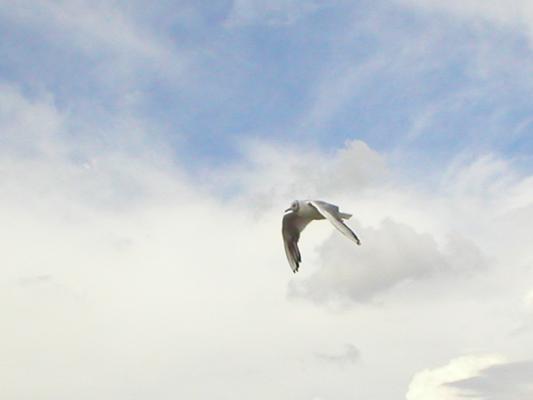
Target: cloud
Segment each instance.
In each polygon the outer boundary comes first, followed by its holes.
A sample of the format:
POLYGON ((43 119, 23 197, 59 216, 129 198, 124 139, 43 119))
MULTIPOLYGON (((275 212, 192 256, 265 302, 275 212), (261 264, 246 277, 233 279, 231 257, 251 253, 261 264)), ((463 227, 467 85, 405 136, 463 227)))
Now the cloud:
MULTIPOLYGON (((151 195, 152 191, 165 186, 161 180, 170 179, 161 169, 169 164, 168 152, 155 141, 151 141, 150 149, 144 146, 146 134, 134 119, 130 119, 124 128, 113 132, 101 126, 95 120, 93 126, 84 126, 92 135, 85 136, 83 131, 72 132, 72 126, 78 126, 79 121, 76 117, 60 111, 48 96, 33 98, 24 97, 19 89, 13 86, 3 85, 4 89, 0 95, 0 125, 4 133, 2 150, 0 154, 0 166, 4 175, 2 191, 6 199, 38 207, 51 204, 39 201, 41 195, 49 201, 58 201, 53 206, 75 207, 81 204, 85 205, 117 207, 135 204, 140 199, 151 195), (55 196, 57 192, 68 193, 69 200, 64 196, 55 196), (24 182, 19 179, 21 175, 25 176, 24 182), (93 132, 100 132, 101 136, 93 132)), ((125 123, 119 115, 114 129, 125 123)))
POLYGON ((525 308, 530 311, 533 311, 533 290, 531 290, 527 292, 523 299, 523 303, 525 308))
POLYGON ((375 147, 389 149, 393 148, 416 154, 417 158, 426 158, 426 163, 432 166, 440 161, 445 164, 459 152, 470 147, 476 150, 496 148, 505 151, 511 148, 527 155, 528 140, 522 127, 527 126, 531 113, 529 101, 533 82, 528 73, 533 64, 521 36, 512 35, 517 24, 511 20, 507 26, 512 30, 495 28, 493 23, 484 24, 468 18, 465 24, 461 18, 442 18, 447 12, 420 12, 425 10, 447 9, 449 3, 466 8, 472 3, 482 16, 485 8, 496 8, 493 15, 498 15, 499 8, 512 9, 506 2, 491 2, 491 7, 486 7, 484 2, 403 2, 398 1, 386 6, 378 2, 369 9, 365 4, 358 4, 345 12, 348 16, 330 43, 331 57, 324 58, 314 80, 309 84, 304 108, 294 123, 295 128, 311 137, 320 136, 326 141, 339 137, 346 127, 361 139, 375 147), (428 153, 433 155, 436 144, 440 147, 439 157, 427 157, 428 153), (523 145, 514 147, 518 141, 523 145))
POLYGON ((476 20, 488 23, 514 31, 526 34, 530 40, 533 39, 533 7, 529 1, 525 0, 517 0, 507 1, 499 0, 488 2, 481 0, 473 0, 463 1, 453 0, 449 1, 439 0, 424 1, 416 0, 401 0, 398 2, 427 11, 445 12, 457 17, 463 18, 468 21, 476 20))
POLYGON ((318 82, 313 89, 312 96, 308 109, 305 110, 299 122, 298 128, 305 131, 314 130, 319 130, 328 124, 333 117, 345 109, 348 104, 356 99, 367 90, 369 85, 375 77, 386 73, 387 67, 390 61, 383 56, 376 56, 366 60, 359 60, 331 66, 318 82))
POLYGON ((51 98, 44 98, 37 100, 26 99, 16 87, 3 83, 0 87, 0 123, 4 132, 2 142, 4 147, 3 156, 11 155, 15 159, 20 157, 25 159, 50 156, 55 153, 61 153, 62 143, 59 139, 62 133, 62 128, 64 124, 64 116, 56 109, 51 98))
POLYGON ((406 397, 407 400, 453 400, 462 398, 456 389, 450 383, 463 379, 468 379, 479 374, 483 370, 488 367, 503 363, 504 361, 502 357, 497 355, 486 355, 484 356, 465 356, 451 360, 447 365, 437 368, 424 370, 415 374, 411 381, 406 397))
POLYGON ((343 351, 341 353, 335 354, 316 353, 316 357, 320 360, 324 362, 342 366, 355 363, 360 360, 360 353, 358 349, 354 345, 350 344, 346 344, 343 351))
MULTIPOLYGON (((1 392, 13 400, 37 396, 42 399, 139 398, 151 395, 162 399, 180 397, 210 398, 216 392, 220 398, 241 394, 249 398, 257 388, 256 384, 239 384, 232 389, 227 386, 228 380, 236 383, 248 374, 272 375, 268 368, 261 367, 269 348, 277 347, 252 320, 260 321, 264 305, 249 299, 251 292, 262 293, 261 286, 269 281, 271 266, 280 264, 281 254, 265 252, 256 246, 272 233, 268 226, 254 229, 253 239, 246 231, 250 226, 246 215, 226 206, 221 209, 213 199, 195 190, 170 163, 150 158, 148 154, 157 150, 157 145, 144 146, 142 155, 127 148, 89 146, 77 148, 62 134, 69 131, 62 114, 44 100, 31 101, 14 89, 0 95, 5 113, 0 121, 6 145, 0 151, 0 164, 2 172, 0 211, 4 226, 0 238, 5 248, 2 264, 0 306, 7 327, 2 332, 2 352, 9 361, 0 368, 6 383, 1 392), (211 374, 209 389, 201 384, 211 374), (84 156, 81 160, 73 156, 77 150, 84 156)), ((280 397, 275 389, 267 391, 258 398, 280 397)), ((262 297, 283 299, 281 287, 277 297, 273 292, 262 297)), ((273 273, 280 279, 285 279, 285 268, 273 273)), ((265 249, 276 248, 277 236, 265 249)))
MULTIPOLYGON (((285 304, 285 283, 290 277, 285 266, 279 234, 280 213, 274 208, 261 209, 261 215, 253 214, 261 207, 254 203, 226 202, 189 180, 157 143, 132 140, 125 145, 101 143, 96 135, 92 140, 72 140, 72 115, 61 112, 46 98, 30 98, 12 85, 0 95, 1 112, 0 129, 6 133, 1 150, 0 215, 5 228, 0 233, 3 246, 0 305, 6 328, 2 332, 2 352, 8 361, 0 369, 5 379, 2 394, 16 400, 38 395, 41 399, 142 398, 150 395, 164 400, 177 397, 212 398, 254 397, 260 399, 283 398, 295 379, 310 381, 299 365, 299 357, 323 349, 330 332, 306 336, 305 316, 298 317, 298 307, 285 304), (269 385, 273 378, 281 385, 269 385)), ((315 383, 291 389, 304 396, 324 387, 338 384, 338 378, 331 377, 327 384, 315 383)))
POLYGON ((118 4, 111 5, 106 2, 97 1, 89 8, 83 2, 73 1, 56 2, 45 0, 19 2, 15 5, 5 1, 0 2, 0 15, 22 26, 29 26, 32 30, 40 31, 50 38, 68 35, 69 41, 63 44, 77 47, 82 51, 92 53, 104 53, 106 49, 121 53, 151 58, 157 57, 166 51, 161 44, 151 33, 140 30, 140 26, 136 25, 121 8, 118 4))
POLYGON ((16 87, 7 85, 0 96, 1 112, 0 127, 6 134, 0 152, 0 216, 6 228, 0 234, 4 246, 0 284, 0 309, 7 327, 1 332, 5 362, 0 371, 6 382, 2 392, 15 399, 39 396, 44 400, 142 398, 276 398, 392 398, 403 393, 413 372, 467 346, 493 347, 494 343, 484 332, 491 331, 505 349, 506 331, 521 317, 511 313, 488 318, 496 309, 507 308, 510 287, 518 289, 528 274, 517 275, 513 250, 522 255, 529 249, 527 219, 516 216, 516 236, 496 247, 488 240, 501 222, 488 229, 479 221, 500 217, 529 206, 531 186, 525 178, 516 176, 508 164, 496 162, 498 173, 486 173, 488 161, 473 168, 458 163, 445 181, 447 188, 460 181, 459 189, 446 192, 440 188, 429 193, 397 181, 388 164, 388 156, 356 140, 330 152, 317 148, 256 142, 242 147, 244 162, 203 175, 190 175, 176 164, 163 144, 144 139, 152 133, 132 118, 126 126, 118 119, 116 131, 97 126, 110 136, 74 137, 75 115, 61 111, 49 97, 31 97, 16 87), (305 269, 295 278, 287 267, 280 236, 281 214, 287 203, 305 193, 339 203, 342 209, 356 214, 350 222, 361 235, 364 245, 355 249, 326 222, 310 226, 302 238, 305 269), (286 301, 288 281, 310 286, 314 278, 319 300, 340 295, 361 305, 336 313, 308 302, 286 301), (492 249, 506 262, 485 271, 497 283, 487 282, 477 274, 481 255, 492 249), (422 282, 424 301, 409 301, 409 294, 393 291, 407 282, 422 282), (385 301, 378 312, 363 301, 395 292, 394 302, 385 301), (485 183, 468 192, 468 183, 478 176, 485 183), (365 368, 355 368, 358 350, 364 354, 365 368), (496 187, 502 191, 498 198, 483 202, 484 193, 497 193, 496 187), (359 262, 355 269, 341 263, 354 258, 359 262), (358 343, 339 352, 333 350, 345 343, 358 343), (439 290, 452 292, 449 296, 434 295, 439 290), (331 368, 336 363, 354 368, 331 368), (493 186, 495 179, 506 184, 493 186))
POLYGON ((533 384, 530 379, 533 375, 533 361, 522 361, 490 366, 479 371, 478 375, 447 383, 448 387, 457 389, 460 393, 460 398, 492 400, 525 399, 533 397, 533 384))
POLYGON ((53 90, 63 104, 67 103, 71 110, 79 106, 79 112, 90 105, 96 109, 102 102, 108 107, 119 103, 121 110, 129 103, 139 102, 140 95, 148 84, 183 85, 183 76, 194 56, 178 49, 173 43, 172 39, 155 24, 141 23, 136 13, 142 13, 142 5, 131 2, 127 6, 120 2, 95 1, 89 6, 79 1, 54 1, 42 0, 30 1, 24 0, 14 4, 7 1, 0 1, 0 19, 10 33, 3 48, 10 62, 3 62, 9 76, 28 89, 39 92, 53 90), (35 62, 35 58, 39 58, 39 66, 35 62), (89 102, 97 97, 99 101, 89 102))
POLYGON ((368 301, 383 292, 403 282, 424 280, 436 277, 455 276, 463 276, 484 267, 484 260, 477 246, 464 238, 452 238, 442 251, 435 240, 430 234, 419 233, 409 226, 387 218, 376 228, 359 228, 356 221, 351 224, 357 232, 362 241, 362 246, 356 248, 334 233, 318 249, 318 261, 320 268, 308 278, 289 287, 291 296, 303 297, 319 303, 335 300, 358 302, 368 301))
POLYGON ((389 173, 385 158, 360 140, 349 140, 341 147, 331 152, 322 152, 319 148, 297 144, 280 145, 267 141, 258 140, 244 143, 241 148, 244 159, 229 167, 213 171, 206 171, 205 179, 216 185, 214 189, 229 188, 237 189, 240 197, 264 206, 268 208, 276 204, 289 202, 297 198, 313 198, 317 196, 336 197, 372 189, 375 185, 386 181, 389 173))
POLYGON ((342 209, 356 215, 348 222, 363 240, 362 247, 354 247, 327 223, 315 221, 302 234, 300 244, 304 261, 304 273, 289 285, 289 296, 304 298, 320 304, 340 301, 348 305, 381 299, 399 288, 416 285, 417 289, 440 286, 445 297, 446 285, 456 284, 455 294, 472 290, 468 285, 489 271, 497 271, 500 265, 526 265, 528 246, 520 239, 528 236, 520 227, 519 217, 508 220, 522 207, 529 204, 528 194, 531 190, 528 177, 518 173, 511 163, 493 154, 477 156, 460 156, 444 171, 438 184, 430 193, 413 186, 398 184, 389 166, 387 154, 379 154, 360 141, 352 141, 333 153, 325 153, 313 148, 281 147, 258 141, 243 150, 248 158, 243 166, 218 171, 211 178, 218 187, 239 188, 241 195, 232 198, 245 206, 255 204, 258 210, 282 209, 294 198, 323 198, 340 205, 342 209), (500 235, 500 232, 519 229, 516 236, 500 235))
POLYGON ((52 275, 46 274, 42 275, 32 276, 20 278, 18 282, 20 286, 27 286, 44 284, 48 283, 53 280, 52 279, 52 275))
MULTIPOLYGON (((0 285, 2 395, 12 399, 237 399, 401 399, 415 373, 459 354, 499 352, 512 360, 533 358, 530 336, 514 329, 532 317, 522 303, 533 282, 530 221, 533 217, 533 178, 508 155, 478 144, 464 152, 461 140, 438 170, 421 162, 413 153, 422 142, 427 159, 436 159, 451 137, 468 136, 507 143, 509 131, 516 149, 525 149, 519 139, 527 135, 529 114, 528 58, 515 36, 501 31, 472 29, 404 7, 387 10, 388 5, 286 2, 235 2, 226 26, 222 27, 230 2, 198 7, 195 2, 153 4, 148 10, 143 2, 50 2, 1 2, 3 82, 0 87, 0 207, 2 254, 0 285), (311 223, 302 236, 304 267, 295 277, 287 267, 280 236, 281 212, 294 198, 330 200, 355 215, 349 222, 362 237, 363 247, 354 247, 326 222, 311 223), (224 154, 215 168, 204 159, 220 151, 219 144, 230 142, 230 130, 240 155, 229 160, 224 154), (182 128, 212 148, 181 147, 182 128), (288 286, 307 301, 286 299, 288 286), (322 304, 340 300, 346 306, 340 311, 322 304), (408 146, 400 146, 410 131, 406 120, 414 126, 408 146), (250 128, 261 133, 261 140, 249 140, 250 128), (185 90, 173 90, 185 75, 185 90), (405 175, 409 163, 416 173, 405 175)), ((521 378, 531 366, 508 363, 510 372, 491 368, 492 362, 476 356, 472 361, 452 361, 450 369, 433 368, 415 375, 409 394, 485 394, 494 382, 528 391, 521 378)))

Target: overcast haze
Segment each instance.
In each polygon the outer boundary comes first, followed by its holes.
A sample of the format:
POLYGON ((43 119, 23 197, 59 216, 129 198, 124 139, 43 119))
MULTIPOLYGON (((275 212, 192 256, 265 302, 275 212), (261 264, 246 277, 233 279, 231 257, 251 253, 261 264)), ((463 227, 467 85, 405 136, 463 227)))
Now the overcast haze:
POLYGON ((0 208, 2 252, 0 271, 0 354, 0 398, 12 400, 270 399, 291 400, 522 400, 533 398, 533 260, 531 224, 533 212, 533 7, 529 0, 483 0, 298 1, 294 0, 156 1, 0 1, 0 208), (317 198, 337 204, 354 215, 349 222, 363 242, 356 247, 326 222, 311 223, 301 237, 302 266, 294 275, 285 258, 281 236, 281 215, 294 199, 317 198))

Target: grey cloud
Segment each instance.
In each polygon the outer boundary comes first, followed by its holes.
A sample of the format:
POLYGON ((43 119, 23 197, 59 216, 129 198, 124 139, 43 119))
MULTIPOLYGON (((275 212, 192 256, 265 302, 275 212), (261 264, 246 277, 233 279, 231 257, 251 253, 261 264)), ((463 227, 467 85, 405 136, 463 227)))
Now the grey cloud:
POLYGON ((335 364, 341 366, 349 364, 353 364, 357 362, 360 358, 360 352, 357 347, 351 344, 346 344, 342 352, 336 354, 320 353, 316 353, 316 357, 320 360, 325 362, 335 364))
MULTIPOLYGON (((442 251, 431 234, 418 233, 411 226, 386 219, 376 228, 356 229, 360 235, 363 246, 357 247, 333 233, 319 249, 319 270, 302 282, 293 282, 289 287, 289 295, 308 299, 317 303, 327 302, 331 300, 347 300, 353 302, 364 302, 404 281, 429 279, 434 276, 451 273, 465 275, 484 267, 484 260, 480 251, 472 242, 460 237, 451 238, 442 251)), ((357 222, 352 223, 357 228, 357 222)))
POLYGON ((493 366, 485 369, 477 376, 461 380, 446 384, 449 386, 458 389, 462 398, 468 398, 488 400, 521 400, 533 398, 533 361, 521 361, 493 366))

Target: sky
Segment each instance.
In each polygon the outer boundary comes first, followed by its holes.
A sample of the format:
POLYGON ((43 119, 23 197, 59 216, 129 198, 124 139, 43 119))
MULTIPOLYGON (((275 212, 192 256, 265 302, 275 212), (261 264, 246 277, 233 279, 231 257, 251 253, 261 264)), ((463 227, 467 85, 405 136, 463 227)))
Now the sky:
POLYGON ((96 1, 0 0, 0 236, 3 246, 0 274, 0 354, 0 394, 8 400, 274 399, 287 400, 519 400, 533 398, 533 259, 531 227, 533 204, 533 5, 528 0, 329 0, 96 1), (363 242, 356 247, 325 221, 309 224, 299 241, 303 260, 299 273, 293 275, 285 257, 281 235, 281 215, 294 199, 322 199, 354 215, 348 222, 363 242))

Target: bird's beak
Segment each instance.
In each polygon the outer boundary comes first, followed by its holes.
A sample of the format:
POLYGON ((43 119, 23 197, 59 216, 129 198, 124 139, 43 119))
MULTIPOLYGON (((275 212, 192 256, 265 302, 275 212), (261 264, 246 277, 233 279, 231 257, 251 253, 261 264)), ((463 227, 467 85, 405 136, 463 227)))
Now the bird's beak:
POLYGON ((285 212, 292 211, 292 208, 289 208, 284 211, 285 212))

